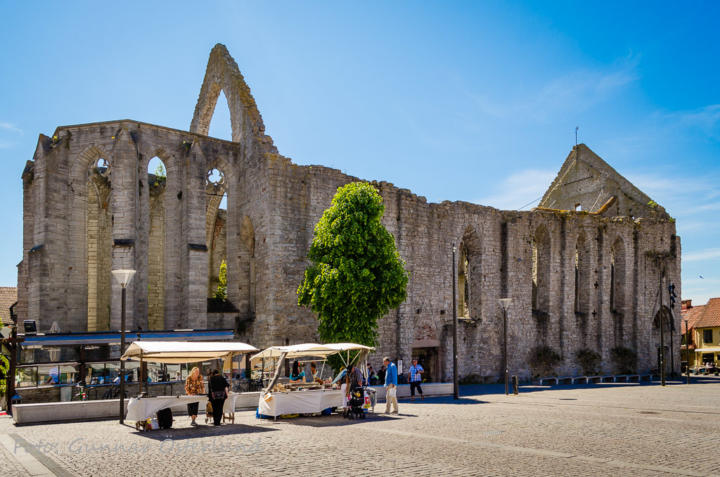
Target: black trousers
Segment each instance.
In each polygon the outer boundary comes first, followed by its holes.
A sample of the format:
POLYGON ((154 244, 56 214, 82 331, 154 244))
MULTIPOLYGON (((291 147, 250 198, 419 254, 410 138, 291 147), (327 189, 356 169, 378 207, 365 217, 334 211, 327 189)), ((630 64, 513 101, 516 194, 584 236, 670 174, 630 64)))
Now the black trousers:
POLYGON ((418 391, 420 395, 424 395, 423 394, 421 386, 421 382, 417 381, 419 382, 411 382, 410 385, 411 397, 415 397, 415 389, 417 388, 418 391))
POLYGON ((220 425, 222 420, 223 413, 223 409, 225 398, 221 399, 211 399, 210 401, 212 406, 213 414, 213 420, 215 425, 220 425))
POLYGON ((188 415, 192 416, 196 416, 198 415, 198 411, 199 403, 195 402, 196 403, 191 403, 187 404, 188 415))

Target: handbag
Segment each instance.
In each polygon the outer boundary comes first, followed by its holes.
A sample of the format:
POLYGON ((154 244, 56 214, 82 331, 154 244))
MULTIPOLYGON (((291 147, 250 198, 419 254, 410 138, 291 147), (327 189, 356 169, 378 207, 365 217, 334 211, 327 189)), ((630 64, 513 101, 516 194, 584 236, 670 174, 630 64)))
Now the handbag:
POLYGON ((222 390, 218 391, 212 391, 211 395, 212 399, 217 400, 226 399, 226 394, 225 390, 222 390))

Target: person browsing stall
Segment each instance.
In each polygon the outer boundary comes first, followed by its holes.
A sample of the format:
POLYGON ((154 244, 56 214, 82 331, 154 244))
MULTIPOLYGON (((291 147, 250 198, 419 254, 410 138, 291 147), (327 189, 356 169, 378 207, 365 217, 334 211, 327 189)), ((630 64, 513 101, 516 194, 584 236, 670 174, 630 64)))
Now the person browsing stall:
POLYGON ((208 384, 209 392, 209 396, 213 411, 213 417, 214 425, 217 426, 221 425, 224 403, 228 395, 229 384, 224 376, 220 375, 219 370, 213 370, 208 384))
MULTIPOLYGON (((204 383, 198 367, 193 367, 185 382, 185 391, 187 395, 204 395, 205 393, 204 383)), ((187 406, 188 414, 191 418, 191 426, 197 426, 196 420, 198 413, 198 402, 188 403, 187 406)))

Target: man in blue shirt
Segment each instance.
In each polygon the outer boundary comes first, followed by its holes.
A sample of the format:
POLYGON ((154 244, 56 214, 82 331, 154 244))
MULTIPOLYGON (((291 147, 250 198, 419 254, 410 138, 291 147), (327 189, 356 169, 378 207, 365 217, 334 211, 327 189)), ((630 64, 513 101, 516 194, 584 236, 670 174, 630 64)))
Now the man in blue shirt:
POLYGON ((417 389, 422 399, 424 398, 421 386, 422 379, 422 375, 424 372, 423 366, 419 365, 417 359, 412 359, 412 365, 409 371, 411 396, 411 400, 414 401, 415 389, 417 389))
POLYGON ((393 414, 398 414, 397 387, 398 378, 396 365, 390 361, 390 357, 384 357, 384 364, 386 367, 385 381, 386 395, 386 408, 385 413, 390 414, 391 403, 393 407, 393 414))

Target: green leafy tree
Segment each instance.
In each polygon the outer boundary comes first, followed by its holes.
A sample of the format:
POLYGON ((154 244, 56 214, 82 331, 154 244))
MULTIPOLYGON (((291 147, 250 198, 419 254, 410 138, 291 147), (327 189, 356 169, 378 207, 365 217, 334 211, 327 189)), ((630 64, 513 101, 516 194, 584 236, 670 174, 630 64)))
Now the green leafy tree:
POLYGON ((158 164, 154 172, 155 179, 154 183, 156 186, 165 181, 167 177, 165 168, 164 167, 162 163, 161 163, 159 164, 158 164))
POLYGON ((314 237, 308 256, 312 264, 306 269, 303 282, 298 289, 298 304, 312 309, 317 315, 319 321, 318 334, 324 342, 355 342, 374 347, 377 337, 377 320, 405 300, 408 274, 396 248, 394 238, 381 223, 384 210, 382 197, 372 185, 362 182, 354 182, 339 188, 329 208, 325 210, 314 230, 314 237))
POLYGON ((6 378, 9 379, 8 375, 10 367, 9 363, 9 359, 0 351, 0 396, 6 395, 7 389, 7 383, 6 378))
POLYGON ((219 272, 218 281, 219 283, 215 292, 214 296, 216 299, 227 300, 227 265, 225 259, 221 263, 219 272))

